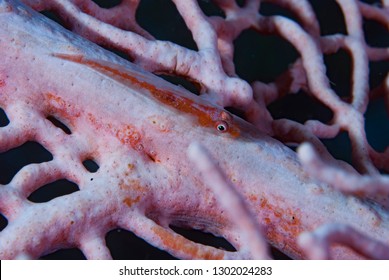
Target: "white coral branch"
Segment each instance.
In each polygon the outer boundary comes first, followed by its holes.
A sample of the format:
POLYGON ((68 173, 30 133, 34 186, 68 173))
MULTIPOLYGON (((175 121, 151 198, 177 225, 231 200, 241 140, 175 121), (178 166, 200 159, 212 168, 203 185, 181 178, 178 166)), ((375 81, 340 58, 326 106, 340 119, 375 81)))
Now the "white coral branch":
POLYGON ((368 237, 357 230, 344 224, 328 224, 322 226, 310 233, 306 232, 301 234, 298 239, 298 242, 300 246, 305 252, 307 258, 312 259, 331 259, 331 247, 332 249, 334 244, 348 247, 354 250, 364 257, 371 259, 389 259, 389 246, 384 243, 380 242, 368 237))
POLYGON ((190 158, 202 175, 207 184, 216 195, 218 201, 231 221, 235 226, 237 232, 241 235, 242 247, 239 251, 244 255, 248 254, 251 258, 258 259, 269 259, 268 246, 264 238, 260 227, 253 215, 247 207, 246 203, 234 185, 226 179, 226 177, 206 149, 197 143, 193 143, 189 148, 188 153, 190 158))
POLYGON ((384 175, 377 175, 373 176, 367 175, 360 175, 354 172, 352 173, 348 170, 342 169, 338 166, 331 165, 322 160, 318 155, 310 144, 306 143, 299 147, 298 152, 299 157, 302 163, 309 174, 318 180, 324 182, 345 193, 350 194, 369 196, 377 194, 381 194, 387 196, 389 195, 389 177, 384 175))

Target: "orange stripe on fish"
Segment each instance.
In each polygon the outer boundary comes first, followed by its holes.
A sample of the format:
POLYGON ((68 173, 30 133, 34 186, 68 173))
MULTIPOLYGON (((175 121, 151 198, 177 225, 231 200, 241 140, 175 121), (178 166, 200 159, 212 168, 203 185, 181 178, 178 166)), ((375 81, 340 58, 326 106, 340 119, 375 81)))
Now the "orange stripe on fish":
POLYGON ((54 54, 55 57, 85 65, 125 85, 133 87, 135 86, 148 91, 155 99, 164 104, 179 111, 196 117, 199 125, 205 127, 215 128, 219 133, 227 133, 234 137, 238 137, 240 134, 239 126, 234 122, 232 116, 225 110, 209 105, 201 104, 188 97, 184 96, 174 89, 168 90, 158 88, 154 85, 142 79, 140 72, 135 75, 125 68, 115 64, 102 61, 89 60, 79 55, 54 54))

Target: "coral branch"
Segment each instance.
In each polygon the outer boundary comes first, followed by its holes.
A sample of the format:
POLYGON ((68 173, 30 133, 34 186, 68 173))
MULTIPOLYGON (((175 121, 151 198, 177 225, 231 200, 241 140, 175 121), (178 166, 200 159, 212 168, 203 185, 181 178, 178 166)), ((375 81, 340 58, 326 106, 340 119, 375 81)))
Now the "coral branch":
POLYGON ((372 239, 349 226, 342 224, 331 224, 327 225, 324 225, 317 229, 311 233, 302 233, 298 239, 299 244, 303 249, 309 259, 331 259, 331 248, 333 244, 336 244, 346 246, 356 251, 364 257, 372 259, 389 259, 389 247, 385 244, 372 239))
MULTIPOLYGON (((372 112, 383 118, 383 112, 375 111, 384 101, 389 112, 389 49, 383 35, 376 36, 384 40, 377 43, 368 36, 370 32, 382 32, 380 28, 369 29, 369 22, 380 26, 387 33, 389 29, 389 0, 376 5, 354 0, 334 0, 331 12, 338 12, 344 26, 332 31, 325 22, 320 6, 327 1, 287 0, 214 1, 172 0, 175 10, 195 43, 194 50, 162 39, 138 21, 141 0, 123 0, 113 8, 104 8, 90 0, 13 1, 0 0, 0 113, 5 112, 7 121, 0 120, 0 164, 10 165, 12 153, 27 141, 37 142, 51 154, 48 162, 27 163, 5 179, 0 187, 0 211, 8 223, 0 233, 0 258, 37 258, 61 248, 79 248, 87 258, 108 259, 112 257, 103 237, 106 233, 117 228, 129 230, 152 245, 180 258, 195 259, 269 258, 268 243, 294 258, 357 258, 361 255, 370 258, 388 258, 389 214, 389 178, 380 172, 389 171, 389 150, 386 143, 378 147, 369 134, 372 112), (282 41, 294 51, 294 57, 267 82, 258 72, 245 80, 237 48, 239 41, 252 31, 282 41), (44 185, 64 178, 77 185, 79 191, 39 203, 30 201, 29 196, 44 185), (224 238, 238 250, 233 252, 196 243, 174 231, 173 226, 195 229, 224 238), (349 56, 350 68, 343 92, 329 60, 337 54, 349 56), (342 160, 324 145, 347 134, 351 144, 351 163, 342 160), (154 75, 160 73, 182 77, 200 86, 199 97, 154 75), (50 11, 64 27, 35 11, 50 11), (124 52, 131 62, 117 56, 111 50, 124 52), (84 164, 92 160, 98 167, 93 171, 84 164), (282 8, 273 12, 265 11, 273 7, 282 8), (376 81, 371 77, 376 71, 379 77, 376 81), (207 12, 207 5, 218 11, 207 12), (316 111, 326 111, 323 117, 316 111)), ((281 51, 276 44, 260 51, 266 56, 278 58, 281 51)), ((269 65, 263 60, 257 62, 267 72, 272 72, 274 62, 269 65)), ((250 64, 254 64, 255 53, 247 52, 250 64)), ((376 136, 387 140, 384 132, 376 136)), ((157 1, 149 1, 154 9, 157 1)))
POLYGON ((80 247, 82 251, 87 259, 102 260, 107 260, 112 259, 111 254, 108 248, 107 248, 104 236, 93 236, 91 237, 86 237, 80 241, 80 247))
POLYGON ((243 199, 234 186, 226 180, 226 177, 205 149, 197 143, 193 143, 189 148, 188 152, 189 156, 197 168, 199 169, 207 184, 216 195, 218 201, 230 219, 235 225, 243 241, 242 247, 239 251, 246 255, 245 250, 251 258, 258 259, 269 259, 268 248, 265 240, 262 235, 261 230, 246 205, 243 199))
MULTIPOLYGON (((208 93, 216 95, 209 97, 219 104, 225 106, 247 106, 252 97, 252 91, 248 84, 242 80, 227 76, 222 69, 220 58, 214 47, 209 48, 209 44, 216 45, 216 36, 209 41, 210 37, 206 34, 212 34, 213 30, 209 24, 201 25, 204 20, 204 16, 193 1, 177 1, 177 8, 181 10, 185 19, 185 14, 195 12, 194 14, 188 14, 187 24, 189 28, 194 27, 191 29, 199 48, 199 52, 192 51, 172 43, 156 40, 150 40, 130 31, 120 29, 88 14, 79 9, 75 4, 70 1, 61 1, 53 0, 43 7, 39 6, 39 8, 57 10, 61 16, 65 18, 72 27, 74 31, 93 41, 128 52, 135 62, 150 71, 157 72, 174 72, 180 75, 187 76, 197 81, 208 89, 208 93), (200 34, 195 32, 204 29, 200 34)), ((116 14, 117 18, 121 16, 116 14)))
POLYGON ((336 166, 325 163, 318 155, 310 145, 306 143, 300 146, 298 152, 299 157, 306 170, 314 177, 323 182, 327 183, 343 192, 350 194, 364 195, 366 196, 376 194, 382 194, 387 196, 389 193, 389 177, 381 175, 377 176, 361 175, 349 172, 336 166))

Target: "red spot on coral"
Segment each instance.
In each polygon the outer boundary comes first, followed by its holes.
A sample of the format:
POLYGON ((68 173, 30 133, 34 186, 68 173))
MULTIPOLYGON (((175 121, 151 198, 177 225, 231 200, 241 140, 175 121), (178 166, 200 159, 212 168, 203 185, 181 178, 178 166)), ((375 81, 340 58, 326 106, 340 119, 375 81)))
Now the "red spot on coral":
POLYGON ((0 87, 4 87, 6 84, 5 80, 1 79, 0 80, 0 87))

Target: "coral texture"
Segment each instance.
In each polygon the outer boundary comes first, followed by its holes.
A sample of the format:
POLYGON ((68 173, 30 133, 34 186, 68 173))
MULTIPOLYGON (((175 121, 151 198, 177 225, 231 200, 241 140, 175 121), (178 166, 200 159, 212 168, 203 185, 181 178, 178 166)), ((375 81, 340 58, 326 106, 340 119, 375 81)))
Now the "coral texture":
POLYGON ((0 186, 0 211, 8 223, 0 233, 0 259, 38 258, 62 248, 79 248, 87 259, 108 259, 112 257, 105 240, 106 233, 118 227, 130 231, 146 241, 178 258, 191 259, 271 259, 270 244, 291 258, 336 259, 372 258, 389 259, 389 206, 388 149, 381 152, 371 146, 366 136, 365 117, 369 104, 376 100, 389 104, 389 74, 385 72, 381 83, 370 90, 369 71, 372 62, 389 60, 389 48, 368 45, 362 22, 369 19, 389 31, 389 1, 374 5, 352 0, 336 0, 344 19, 346 34, 321 35, 319 22, 310 3, 305 0, 249 0, 245 1, 217 0, 211 1, 223 16, 207 16, 197 0, 171 0, 191 33, 197 49, 193 50, 168 41, 156 39, 138 24, 136 14, 140 0, 122 0, 116 7, 104 8, 89 0, 14 1, 0 0, 0 107, 4 110, 7 121, 0 128, 0 152, 5 153, 30 141, 38 143, 50 153, 49 159, 23 166, 9 181, 0 186), (263 34, 276 34, 292 45, 299 55, 286 72, 269 84, 256 80, 250 83, 237 76, 234 58, 234 41, 247 29, 263 34), (303 92, 332 112, 327 121, 309 118, 303 124, 287 118, 274 119, 268 108, 280 99, 303 92), (346 49, 352 61, 351 86, 347 97, 340 97, 332 87, 327 75, 324 56, 346 49), (235 248, 230 250, 204 245, 190 240, 173 230, 175 226, 191 228, 223 237, 235 248), (77 186, 77 191, 40 203, 31 200, 31 195, 43 186, 65 178, 77 186), (321 140, 336 137, 346 131, 352 147, 352 162, 335 159, 321 140), (185 77, 199 87, 198 96, 155 75, 161 73, 185 77), (262 5, 270 3, 282 7, 294 16, 295 20, 279 15, 261 14, 262 5), (47 10, 56 15, 62 26, 38 13, 47 10), (130 62, 100 46, 126 54, 130 62), (84 164, 93 161, 99 169, 92 171, 84 164))

